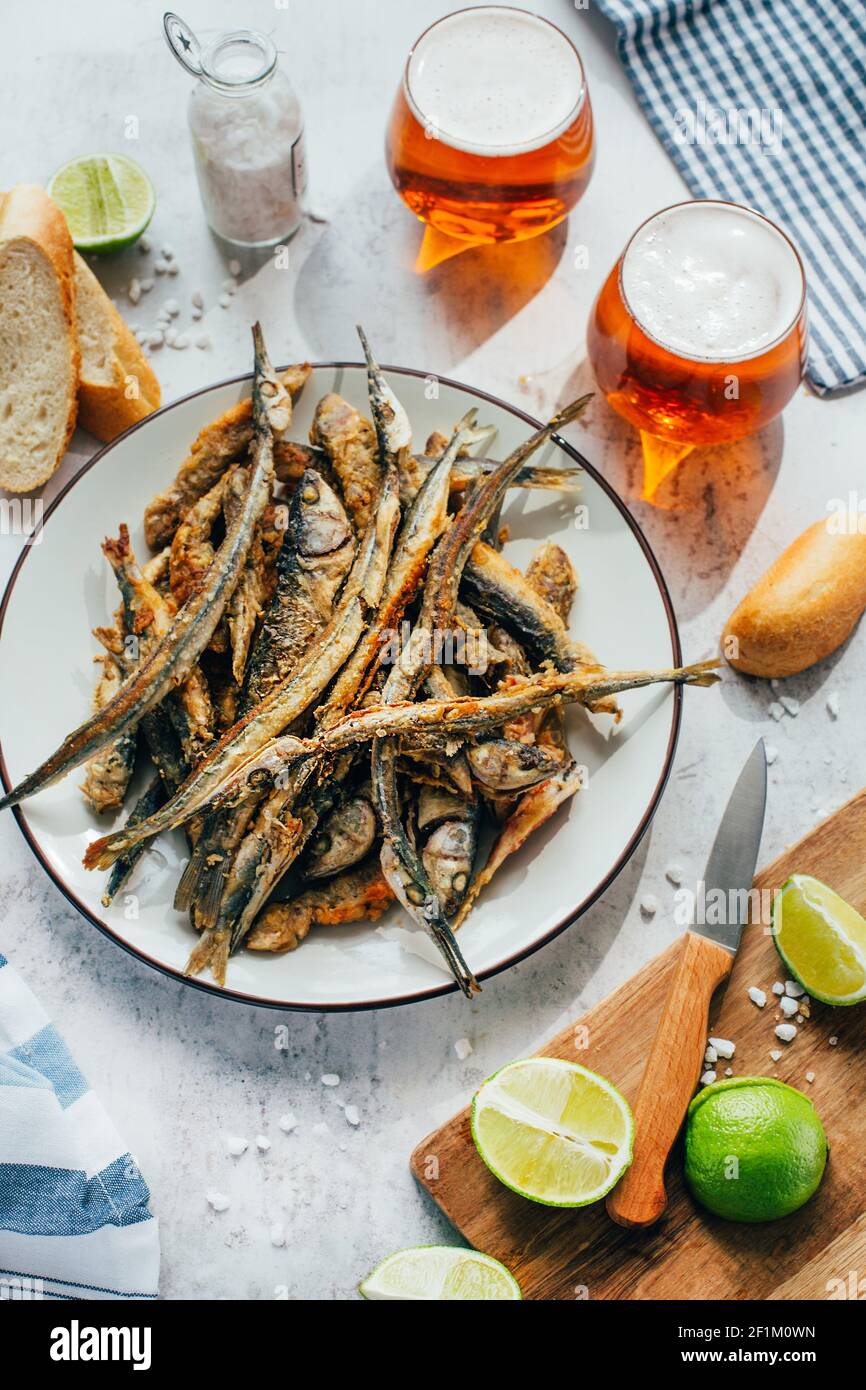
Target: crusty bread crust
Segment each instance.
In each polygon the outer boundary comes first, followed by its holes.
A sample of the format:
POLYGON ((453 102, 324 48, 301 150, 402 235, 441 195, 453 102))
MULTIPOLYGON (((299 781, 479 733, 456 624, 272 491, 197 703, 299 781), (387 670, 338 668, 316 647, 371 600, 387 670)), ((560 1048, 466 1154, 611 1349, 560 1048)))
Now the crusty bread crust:
POLYGON ((80 363, 75 317, 75 282, 73 266, 73 246, 65 217, 43 189, 34 185, 18 185, 7 193, 0 193, 0 249, 15 242, 31 243, 50 262, 58 287, 62 313, 65 321, 69 366, 66 382, 58 384, 58 390, 65 389, 66 425, 60 448, 48 471, 37 469, 24 481, 7 473, 0 457, 0 486, 12 491, 25 492, 40 486, 55 472, 63 457, 76 424, 78 401, 77 393, 80 363))
POLYGON ((86 360, 83 365, 79 386, 79 423, 103 442, 108 442, 159 407, 161 400, 161 390, 158 380, 142 353, 134 336, 90 269, 76 252, 74 259, 78 290, 79 307, 85 295, 98 296, 100 313, 104 320, 105 341, 103 345, 113 376, 112 382, 89 380, 86 375, 86 360), (137 393, 128 391, 132 381, 137 383, 137 393))
POLYGON ((733 612, 723 635, 723 648, 732 666, 741 671, 766 678, 779 678, 796 674, 828 656, 848 638, 866 607, 866 536, 853 528, 838 533, 829 518, 814 523, 780 555, 733 612))

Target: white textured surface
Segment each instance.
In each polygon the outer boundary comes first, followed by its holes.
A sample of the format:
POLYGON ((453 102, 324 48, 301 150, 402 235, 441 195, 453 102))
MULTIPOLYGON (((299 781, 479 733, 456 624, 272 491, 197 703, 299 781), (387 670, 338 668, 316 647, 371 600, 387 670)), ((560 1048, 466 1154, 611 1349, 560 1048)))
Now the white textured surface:
MULTIPOLYGON (((406 1160, 412 1144, 459 1105, 483 1077, 505 1061, 525 1054, 674 937, 668 866, 680 864, 686 885, 700 872, 736 771, 762 732, 775 744, 763 858, 768 859, 866 782, 866 750, 855 721, 864 681, 866 634, 858 632, 836 656, 783 688, 802 702, 799 716, 771 719, 769 684, 730 677, 717 692, 688 692, 674 775, 653 827, 609 894, 545 951, 488 984, 472 1006, 454 997, 406 1010, 346 1016, 287 1016, 222 1003, 157 977, 125 956, 72 912, 36 865, 8 814, 0 825, 0 942, 55 1020, 141 1162, 163 1230, 163 1294, 175 1298, 347 1297, 378 1259, 400 1246, 454 1238, 409 1178, 406 1160), (662 905, 651 921, 641 918, 639 899, 652 891, 662 905), (252 1141, 239 1159, 226 1154, 226 1133, 252 1141), (215 1189, 229 1196, 229 1210, 213 1212, 205 1195, 215 1189), (358 1106, 360 1125, 347 1123, 340 1101, 358 1106), (461 1063, 453 1044, 465 1036, 474 1052, 461 1063), (271 1228, 284 1223, 286 1247, 272 1245, 271 1228), (825 707, 833 691, 841 696, 838 720, 825 707), (299 1121, 290 1134, 277 1124, 288 1111, 299 1121), (260 1132, 273 1142, 265 1153, 251 1143, 260 1132), (339 1087, 323 1088, 320 1077, 339 1073, 339 1087)), ((353 323, 361 318, 382 359, 462 378, 540 414, 587 384, 583 332, 593 296, 632 229, 650 212, 683 196, 682 185, 644 122, 617 63, 611 30, 600 17, 559 0, 535 4, 575 37, 584 59, 597 120, 599 163, 586 196, 566 226, 522 247, 468 251, 421 278, 411 271, 420 230, 390 189, 382 157, 383 127, 409 44, 446 5, 412 0, 276 7, 265 0, 213 0, 185 16, 230 28, 245 22, 273 32, 302 98, 309 137, 310 205, 330 220, 306 224, 292 244, 290 270, 244 268, 241 288, 226 311, 216 301, 227 264, 203 225, 185 131, 185 79, 163 46, 160 5, 92 0, 85 8, 44 0, 35 25, 31 6, 16 0, 5 5, 0 77, 11 138, 0 144, 0 186, 46 179, 65 159, 89 150, 130 149, 153 175, 159 202, 151 236, 175 247, 182 273, 162 280, 127 316, 134 324, 153 324, 159 302, 173 295, 186 307, 193 290, 203 290, 212 349, 154 352, 166 399, 248 367, 248 322, 261 313, 275 357, 356 357, 353 323), (141 139, 127 146, 123 121, 137 114, 141 139)), ((693 508, 663 514, 633 499, 640 482, 636 442, 605 407, 598 405, 574 438, 631 502, 659 557, 673 595, 689 660, 710 652, 729 609, 781 548, 861 478, 865 396, 823 403, 801 392, 768 437, 731 455, 705 453, 686 473, 693 508)), ((145 260, 135 249, 97 269, 116 295, 145 260)), ((79 435, 51 493, 91 452, 93 442, 79 435)), ((14 538, 0 536, 0 567, 5 578, 18 548, 14 538)))

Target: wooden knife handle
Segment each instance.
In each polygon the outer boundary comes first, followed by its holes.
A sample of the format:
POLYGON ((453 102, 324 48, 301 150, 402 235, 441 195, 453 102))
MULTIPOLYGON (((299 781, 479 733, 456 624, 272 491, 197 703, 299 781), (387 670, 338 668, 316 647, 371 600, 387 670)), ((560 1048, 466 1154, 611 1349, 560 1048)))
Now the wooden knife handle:
POLYGON ((658 1220, 668 1202, 664 1184, 664 1168, 700 1076, 706 1044, 709 1008, 714 990, 731 972, 734 956, 715 943, 690 931, 685 934, 682 950, 652 1044, 634 1108, 635 1134, 634 1159, 621 1181, 607 1197, 607 1210, 614 1221, 625 1227, 646 1227, 658 1220))

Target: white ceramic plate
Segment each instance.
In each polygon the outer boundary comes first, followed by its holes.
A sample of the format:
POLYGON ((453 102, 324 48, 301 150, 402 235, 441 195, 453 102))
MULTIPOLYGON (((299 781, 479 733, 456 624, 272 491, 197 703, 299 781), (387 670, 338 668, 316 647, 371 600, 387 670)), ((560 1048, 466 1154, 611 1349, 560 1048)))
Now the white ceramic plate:
MULTIPOLYGON (((117 594, 99 542, 127 520, 138 555, 147 555, 141 524, 145 503, 167 485, 200 428, 250 391, 247 377, 193 394, 158 412, 98 454, 61 494, 46 515, 42 542, 26 549, 9 582, 0 613, 0 770, 7 790, 42 760, 89 711, 96 645, 89 632, 116 609, 117 594)), ((536 950, 586 909, 610 883, 632 853, 658 804, 670 767, 680 720, 681 691, 658 686, 623 695, 624 722, 616 736, 575 709, 569 712, 570 748, 589 771, 588 786, 501 871, 460 933, 463 952, 481 980, 536 950)), ((503 517, 512 530, 506 554, 523 567, 541 538, 554 538, 571 554, 581 577, 571 625, 611 669, 677 665, 681 654, 671 603, 656 562, 638 527, 608 485, 569 446, 551 442, 536 460, 587 469, 581 496, 511 491, 503 517), (575 526, 575 501, 588 507, 588 529, 575 526)), ((377 924, 313 930, 300 950, 283 956, 241 952, 231 963, 225 996, 287 1008, 326 1010, 383 1006, 427 998, 453 988, 432 945, 396 909, 377 924)), ((78 788, 80 770, 15 811, 26 840, 56 884, 90 921, 139 958, 179 978, 194 938, 186 918, 171 907, 186 842, 179 832, 160 837, 111 909, 100 905, 103 874, 86 872, 80 863, 87 843, 110 827, 87 809, 78 788)), ((389 367, 420 446, 433 429, 449 430, 474 400, 481 422, 498 425, 495 456, 502 457, 539 422, 479 391, 440 378, 436 400, 425 375, 389 367)), ((354 364, 317 365, 296 410, 293 437, 305 440, 315 404, 324 392, 335 390, 366 411, 365 372, 354 364)))

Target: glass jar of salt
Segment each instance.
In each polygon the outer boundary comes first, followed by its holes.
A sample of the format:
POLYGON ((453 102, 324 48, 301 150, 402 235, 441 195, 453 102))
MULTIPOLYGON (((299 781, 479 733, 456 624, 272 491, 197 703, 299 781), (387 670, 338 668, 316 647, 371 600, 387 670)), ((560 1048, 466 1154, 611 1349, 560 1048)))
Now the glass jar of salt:
POLYGON ((186 23, 173 13, 164 15, 165 35, 181 66, 199 79, 189 98, 188 117, 200 193, 207 220, 216 235, 240 247, 267 247, 285 240, 297 230, 302 218, 301 200, 306 181, 301 107, 285 72, 279 67, 276 49, 268 36, 254 30, 241 30, 220 35, 203 46, 186 23))

